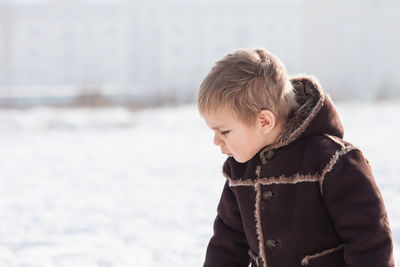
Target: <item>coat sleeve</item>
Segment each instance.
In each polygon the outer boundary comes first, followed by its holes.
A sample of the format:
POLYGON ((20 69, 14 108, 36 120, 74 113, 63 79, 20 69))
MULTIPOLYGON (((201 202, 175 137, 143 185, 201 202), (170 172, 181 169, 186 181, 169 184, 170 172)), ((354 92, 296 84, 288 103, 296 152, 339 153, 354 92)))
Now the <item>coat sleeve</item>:
MULTIPOLYGON (((250 260, 248 253, 248 246, 244 232, 240 213, 235 196, 230 187, 228 181, 225 184, 217 210, 217 215, 214 224, 214 233, 208 245, 204 267, 248 267, 250 260)), ((229 176, 229 171, 227 167, 227 162, 224 165, 224 174, 229 176)))
POLYGON ((329 171, 325 174, 322 185, 322 194, 325 205, 330 215, 333 219, 336 230, 340 236, 344 241, 344 255, 346 267, 394 267, 392 238, 387 215, 381 195, 373 177, 372 172, 367 161, 359 150, 351 150, 351 151, 337 158, 333 157, 329 171))

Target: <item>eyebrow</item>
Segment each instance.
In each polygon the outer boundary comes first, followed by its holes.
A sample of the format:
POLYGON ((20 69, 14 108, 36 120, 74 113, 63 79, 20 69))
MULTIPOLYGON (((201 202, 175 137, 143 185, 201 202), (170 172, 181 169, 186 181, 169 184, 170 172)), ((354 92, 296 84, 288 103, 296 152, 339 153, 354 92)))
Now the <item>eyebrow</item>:
POLYGON ((212 129, 216 130, 220 130, 222 128, 228 127, 224 125, 218 125, 212 128, 212 129))

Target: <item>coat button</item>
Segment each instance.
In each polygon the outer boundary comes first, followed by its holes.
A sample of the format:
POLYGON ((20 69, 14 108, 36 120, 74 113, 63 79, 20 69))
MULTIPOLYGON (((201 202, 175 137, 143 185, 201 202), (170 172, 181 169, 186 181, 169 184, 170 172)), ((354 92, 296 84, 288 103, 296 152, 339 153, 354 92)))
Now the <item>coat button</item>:
POLYGON ((276 241, 272 239, 268 239, 266 242, 266 247, 270 249, 275 248, 277 243, 276 241))
POLYGON ((272 159, 275 153, 273 153, 275 152, 271 150, 271 151, 264 152, 266 153, 264 154, 266 159, 268 160, 272 159))
POLYGON ((265 200, 269 200, 273 197, 273 193, 272 192, 268 190, 269 191, 264 191, 262 194, 262 198, 265 200))

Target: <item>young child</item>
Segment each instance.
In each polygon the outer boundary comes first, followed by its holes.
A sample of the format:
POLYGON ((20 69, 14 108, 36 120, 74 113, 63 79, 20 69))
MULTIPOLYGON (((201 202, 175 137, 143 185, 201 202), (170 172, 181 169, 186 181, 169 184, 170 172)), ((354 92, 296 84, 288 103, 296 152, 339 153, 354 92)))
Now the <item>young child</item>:
POLYGON ((214 142, 228 158, 223 166, 223 173, 227 180, 217 209, 218 213, 214 223, 214 234, 208 245, 204 267, 243 267, 247 266, 278 267, 313 266, 326 267, 394 267, 392 237, 384 204, 368 163, 359 149, 342 139, 344 131, 335 107, 315 77, 300 75, 289 79, 285 68, 279 59, 263 49, 245 49, 236 51, 217 62, 200 86, 198 98, 199 110, 208 125, 215 133, 214 142))

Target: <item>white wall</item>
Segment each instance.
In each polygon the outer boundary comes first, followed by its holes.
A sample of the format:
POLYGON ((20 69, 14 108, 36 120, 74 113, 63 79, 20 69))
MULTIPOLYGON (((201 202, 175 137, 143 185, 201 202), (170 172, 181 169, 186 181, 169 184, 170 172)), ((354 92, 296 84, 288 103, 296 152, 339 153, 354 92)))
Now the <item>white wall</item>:
POLYGON ((324 1, 308 0, 303 7, 304 13, 304 28, 302 61, 305 71, 313 73, 339 98, 373 98, 392 95, 400 96, 400 82, 396 77, 400 76, 399 56, 400 34, 400 2, 395 0, 385 0, 381 1, 371 0, 354 0, 350 1, 342 0, 330 0, 324 1))
POLYGON ((12 95, 16 90, 30 90, 30 86, 47 85, 49 96, 54 92, 53 85, 69 85, 84 88, 92 85, 104 90, 106 85, 117 93, 150 94, 162 94, 187 92, 194 95, 195 90, 214 62, 237 48, 262 46, 279 56, 287 67, 289 73, 308 72, 316 75, 332 95, 340 98, 351 97, 374 98, 380 95, 399 95, 400 83, 397 78, 399 74, 400 46, 400 4, 395 0, 355 0, 257 1, 216 2, 208 1, 169 1, 165 0, 104 2, 76 0, 54 0, 49 2, 0 4, 0 94, 4 96, 12 95))

